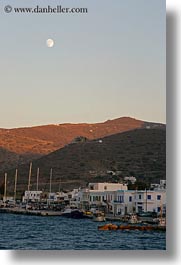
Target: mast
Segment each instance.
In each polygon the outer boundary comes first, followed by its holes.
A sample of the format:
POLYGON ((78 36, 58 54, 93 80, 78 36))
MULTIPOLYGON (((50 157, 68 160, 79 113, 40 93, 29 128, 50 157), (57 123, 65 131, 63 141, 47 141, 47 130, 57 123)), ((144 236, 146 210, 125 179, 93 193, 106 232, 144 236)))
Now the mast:
POLYGON ((6 201, 7 189, 7 173, 5 173, 4 180, 5 181, 4 184, 4 203, 6 201))
POLYGON ((18 170, 16 169, 15 173, 15 177, 14 190, 14 200, 16 203, 16 192, 17 180, 18 174, 18 170))
POLYGON ((29 172, 28 185, 28 192, 30 189, 31 177, 32 165, 32 161, 30 164, 29 172))
POLYGON ((50 188, 49 192, 51 193, 52 180, 52 171, 53 171, 51 167, 50 174, 50 188))
POLYGON ((37 169, 37 186, 36 188, 37 192, 39 187, 38 186, 39 182, 38 184, 39 180, 39 166, 37 169))
POLYGON ((60 176, 59 183, 59 191, 60 193, 61 182, 61 178, 60 176))

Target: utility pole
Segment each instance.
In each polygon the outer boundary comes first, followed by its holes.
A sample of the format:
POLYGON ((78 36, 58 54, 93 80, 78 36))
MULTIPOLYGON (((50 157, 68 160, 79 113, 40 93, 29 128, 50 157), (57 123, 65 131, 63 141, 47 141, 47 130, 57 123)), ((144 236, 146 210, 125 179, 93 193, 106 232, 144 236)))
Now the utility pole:
POLYGON ((6 201, 7 189, 7 173, 5 173, 4 180, 4 196, 3 201, 5 202, 6 201))
POLYGON ((16 192, 17 180, 18 174, 18 170, 16 169, 15 173, 15 177, 14 190, 14 201, 16 204, 16 192))

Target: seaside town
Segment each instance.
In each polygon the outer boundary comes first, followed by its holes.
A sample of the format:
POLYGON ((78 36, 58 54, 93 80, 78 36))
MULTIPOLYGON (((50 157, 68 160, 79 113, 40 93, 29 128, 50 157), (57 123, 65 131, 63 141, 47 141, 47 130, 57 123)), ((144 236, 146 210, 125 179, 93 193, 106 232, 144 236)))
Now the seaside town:
MULTIPOLYGON (((7 181, 7 175, 5 172, 4 183, 4 194, 0 203, 0 212, 31 215, 50 216, 61 216, 78 219, 81 218, 89 218, 95 221, 101 222, 108 221, 118 221, 125 222, 129 224, 143 224, 152 225, 151 228, 166 230, 166 180, 160 180, 160 184, 151 184, 149 189, 141 190, 128 190, 128 181, 133 184, 136 182, 136 178, 132 176, 124 178, 124 183, 111 183, 107 182, 99 183, 89 183, 87 187, 85 188, 74 189, 66 192, 62 191, 52 192, 52 168, 51 170, 49 188, 49 192, 44 192, 39 189, 39 181, 37 176, 36 190, 31 190, 31 173, 29 176, 27 189, 21 199, 17 199, 17 170, 15 175, 14 190, 14 196, 8 196, 7 181)), ((99 227, 103 230, 110 230, 116 226, 111 224, 99 227)), ((135 227, 138 228, 143 228, 143 226, 135 227)), ((150 225, 145 227, 150 229, 150 225)))

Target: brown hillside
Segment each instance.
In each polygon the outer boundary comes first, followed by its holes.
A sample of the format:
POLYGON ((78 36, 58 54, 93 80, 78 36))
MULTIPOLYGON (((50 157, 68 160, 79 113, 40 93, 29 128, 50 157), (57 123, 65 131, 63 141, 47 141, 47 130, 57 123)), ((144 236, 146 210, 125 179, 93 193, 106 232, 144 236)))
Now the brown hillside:
POLYGON ((87 138, 90 140, 119 133, 122 132, 132 130, 138 128, 142 128, 148 125, 152 127, 159 127, 165 125, 154 123, 146 123, 142 121, 127 117, 124 117, 112 120, 101 123, 89 124, 85 123, 77 124, 70 124, 70 123, 55 125, 48 125, 32 127, 9 129, 0 129, 0 172, 5 170, 30 161, 40 157, 56 150, 63 147, 67 144, 69 144, 72 140, 78 136, 82 136, 87 138), (1 150, 5 150, 9 154, 7 158, 1 150))
MULTIPOLYGON (((153 182, 159 182, 160 179, 165 179, 166 175, 166 131, 161 129, 138 129, 105 137, 98 140, 93 140, 80 143, 76 143, 70 144, 33 162, 32 178, 31 181, 32 185, 31 188, 36 190, 36 171, 38 166, 40 170, 39 186, 41 190, 49 190, 49 180, 50 168, 53 168, 52 189, 55 191, 59 189, 59 184, 61 180, 61 188, 69 189, 81 186, 85 186, 87 182, 108 181, 119 181, 121 177, 129 176, 132 175, 143 181, 148 183, 153 182), (110 170, 116 172, 116 175, 109 175, 110 170)), ((29 164, 19 166, 18 171, 18 190, 22 192, 27 188, 29 164)), ((9 192, 13 190, 15 169, 8 172, 9 192)), ((3 173, 1 180, 3 183, 3 173)))
POLYGON ((145 122, 130 118, 124 117, 113 120, 109 120, 103 123, 89 124, 84 123, 78 124, 72 124, 68 123, 66 124, 52 125, 48 125, 32 127, 23 128, 7 129, 0 130, 0 146, 10 151, 20 154, 28 152, 32 153, 45 154, 60 148, 69 143, 77 136, 84 136, 89 139, 93 139, 110 135, 125 131, 130 130, 141 127, 145 122))

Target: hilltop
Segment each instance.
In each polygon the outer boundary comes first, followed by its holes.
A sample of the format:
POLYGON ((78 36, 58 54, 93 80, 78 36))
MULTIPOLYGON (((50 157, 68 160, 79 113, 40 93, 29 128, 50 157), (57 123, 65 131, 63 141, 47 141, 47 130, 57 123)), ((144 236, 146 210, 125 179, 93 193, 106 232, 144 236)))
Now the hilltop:
POLYGON ((47 125, 31 127, 8 129, 0 129, 0 171, 3 171, 41 157, 63 147, 71 142, 75 138, 79 136, 83 136, 90 140, 115 134, 126 131, 132 130, 138 128, 143 128, 146 126, 159 128, 165 126, 165 125, 154 123, 149 123, 131 118, 127 117, 117 118, 119 119, 109 120, 101 123, 89 124, 85 123, 75 124, 68 123, 55 125, 47 125))
MULTIPOLYGON (((152 129, 149 124, 146 128, 130 130, 125 132, 119 133, 112 135, 95 139, 71 143, 51 153, 33 161, 33 166, 31 183, 32 183, 31 189, 36 189, 36 171, 38 166, 40 169, 40 180, 39 187, 43 190, 48 190, 49 186, 49 176, 50 168, 53 168, 52 190, 77 188, 81 186, 86 186, 87 182, 108 181, 120 181, 123 177, 133 175, 139 180, 143 180, 146 182, 157 182, 161 179, 166 179, 166 130, 163 128, 152 129)), ((18 190, 23 191, 27 188, 29 164, 18 166, 19 177, 18 175, 18 190)), ((14 175, 15 169, 8 172, 9 185, 9 189, 13 188, 14 175)))

